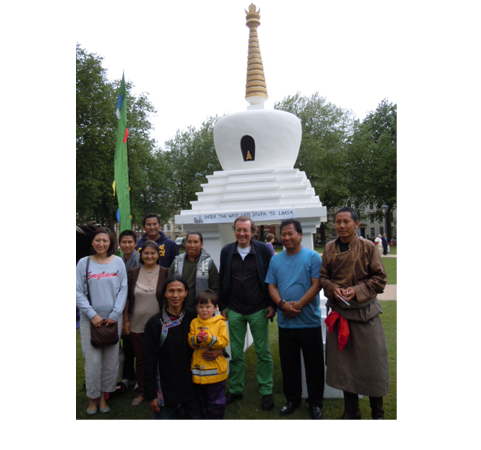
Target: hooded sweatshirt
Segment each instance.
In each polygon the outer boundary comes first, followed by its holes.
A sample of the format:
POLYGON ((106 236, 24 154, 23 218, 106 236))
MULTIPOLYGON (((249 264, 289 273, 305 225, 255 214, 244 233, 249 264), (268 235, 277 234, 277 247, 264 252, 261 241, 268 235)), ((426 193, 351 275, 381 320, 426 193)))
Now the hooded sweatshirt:
MULTIPOLYGON (((179 254, 177 244, 166 236, 161 230, 159 233, 159 238, 155 242, 159 245, 160 265, 163 267, 169 269, 176 256, 179 254)), ((148 239, 145 232, 143 233, 141 238, 140 238, 137 243, 136 249, 139 253, 144 244, 148 239)))

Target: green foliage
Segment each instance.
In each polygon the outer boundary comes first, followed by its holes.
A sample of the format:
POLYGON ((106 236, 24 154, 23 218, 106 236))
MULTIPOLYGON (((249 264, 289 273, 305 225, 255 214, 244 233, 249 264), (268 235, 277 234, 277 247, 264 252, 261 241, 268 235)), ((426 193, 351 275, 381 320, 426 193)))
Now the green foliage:
POLYGON ((370 214, 370 220, 381 220, 385 217, 381 209, 382 204, 388 205, 387 217, 388 221, 387 233, 389 240, 392 236, 391 217, 397 203, 397 105, 389 102, 385 98, 378 106, 376 110, 368 114, 362 123, 357 122, 351 145, 349 145, 347 153, 347 168, 352 202, 357 210, 361 211, 366 205, 372 202, 377 208, 377 212, 370 214))
MULTIPOLYGON (((89 53, 77 44, 76 98, 77 104, 76 119, 77 123, 76 156, 77 184, 77 223, 95 222, 112 227, 115 221, 115 213, 118 207, 116 198, 113 194, 112 184, 114 180, 114 160, 118 120, 115 114, 120 84, 120 79, 111 82, 107 79, 106 70, 102 66, 102 57, 89 53)), ((149 117, 156 112, 145 93, 135 96, 131 91, 134 85, 130 82, 126 82, 127 98, 127 127, 129 134, 127 143, 129 159, 129 173, 131 192, 131 208, 134 222, 140 222, 146 212, 157 212, 164 216, 170 215, 164 212, 160 200, 168 188, 167 184, 159 182, 159 174, 165 171, 165 163, 156 158, 155 140, 150 137, 150 133, 153 128, 149 117)))
POLYGON ((213 138, 213 129, 218 116, 208 118, 199 129, 190 126, 187 130, 182 132, 178 130, 175 137, 165 143, 165 151, 156 156, 165 160, 169 170, 164 174, 172 189, 169 199, 172 208, 190 209, 190 202, 197 199, 196 192, 202 191, 201 184, 207 183, 207 175, 212 175, 214 171, 222 169, 216 154, 213 138))
MULTIPOLYGON (((345 204, 350 195, 346 170, 346 147, 349 143, 353 130, 354 122, 353 113, 338 107, 316 93, 309 98, 297 93, 293 96, 288 96, 281 102, 275 103, 274 108, 289 112, 297 116, 301 120, 302 128, 302 140, 298 157, 295 167, 305 172, 317 194, 330 214, 340 205, 345 204)), ((320 227, 320 238, 323 243, 326 238, 326 224, 322 223, 320 227)))
POLYGON ((275 109, 287 111, 295 115, 301 120, 302 128, 302 140, 298 158, 295 167, 305 172, 316 192, 322 200, 323 205, 332 208, 344 203, 348 198, 350 193, 346 176, 345 151, 353 131, 354 121, 352 112, 338 107, 316 93, 309 98, 296 93, 295 95, 286 97, 282 102, 278 102, 274 105, 275 109))
MULTIPOLYGON (((298 158, 295 167, 305 172, 317 194, 330 214, 340 206, 350 203, 361 213, 366 205, 372 202, 377 206, 377 211, 369 216, 371 220, 382 220, 384 216, 381 209, 382 204, 388 204, 388 238, 392 237, 391 229, 392 213, 396 207, 396 178, 397 109, 396 105, 383 100, 374 112, 369 113, 363 121, 354 120, 352 112, 338 107, 328 102, 317 93, 308 98, 297 93, 275 104, 273 108, 287 111, 295 115, 301 120, 303 136, 298 158)), ((321 239, 325 239, 326 223, 321 226, 321 239)))
POLYGON ((76 157, 77 183, 76 187, 77 213, 77 222, 84 223, 92 221, 111 226, 113 222, 112 215, 115 210, 115 200, 111 186, 113 181, 113 159, 115 150, 116 134, 116 118, 112 111, 112 105, 115 105, 115 95, 111 86, 107 81, 105 69, 101 65, 102 58, 88 53, 77 45, 76 80, 76 157))

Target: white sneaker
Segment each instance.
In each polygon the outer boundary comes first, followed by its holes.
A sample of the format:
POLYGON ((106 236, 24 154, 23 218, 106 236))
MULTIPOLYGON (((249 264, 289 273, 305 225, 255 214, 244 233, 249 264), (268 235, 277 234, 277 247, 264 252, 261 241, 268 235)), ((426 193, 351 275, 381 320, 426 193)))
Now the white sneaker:
POLYGON ((134 384, 135 382, 135 380, 123 379, 121 381, 124 385, 128 387, 129 386, 134 384))

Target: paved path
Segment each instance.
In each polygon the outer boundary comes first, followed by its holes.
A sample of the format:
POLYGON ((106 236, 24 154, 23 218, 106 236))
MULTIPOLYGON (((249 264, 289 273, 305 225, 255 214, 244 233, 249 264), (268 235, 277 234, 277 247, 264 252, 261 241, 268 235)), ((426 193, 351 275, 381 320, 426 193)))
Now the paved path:
MULTIPOLYGON (((385 287, 383 294, 379 294, 378 297, 379 300, 396 300, 397 302, 397 285, 389 284, 385 287)), ((384 256, 381 257, 383 258, 397 258, 397 255, 393 255, 389 254, 384 256)))
POLYGON ((389 284, 385 287, 383 294, 378 294, 378 299, 381 300, 397 300, 397 285, 389 284))

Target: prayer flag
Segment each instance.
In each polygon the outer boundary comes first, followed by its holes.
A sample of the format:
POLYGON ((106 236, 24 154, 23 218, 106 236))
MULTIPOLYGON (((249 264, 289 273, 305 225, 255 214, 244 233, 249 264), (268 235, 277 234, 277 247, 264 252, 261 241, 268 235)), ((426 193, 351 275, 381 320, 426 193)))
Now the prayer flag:
POLYGON ((117 138, 114 165, 115 190, 117 194, 119 211, 119 221, 120 227, 119 232, 132 229, 130 203, 128 162, 127 143, 128 131, 126 127, 126 92, 124 74, 123 74, 117 106, 117 117, 119 118, 117 134, 117 138))

